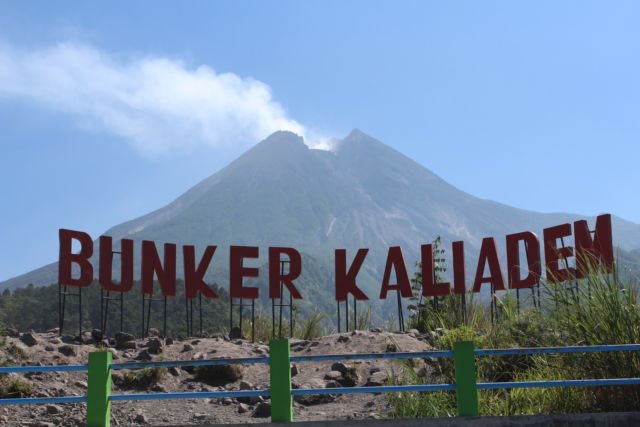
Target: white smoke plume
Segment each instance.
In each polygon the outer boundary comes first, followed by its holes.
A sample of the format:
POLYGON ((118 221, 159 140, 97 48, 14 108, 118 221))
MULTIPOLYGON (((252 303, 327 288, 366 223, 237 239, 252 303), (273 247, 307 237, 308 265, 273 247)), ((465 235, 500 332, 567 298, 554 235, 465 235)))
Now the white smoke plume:
POLYGON ((254 144, 276 130, 289 130, 301 135, 305 134, 305 127, 289 117, 283 107, 274 100, 269 85, 251 78, 244 78, 232 73, 218 73, 206 64, 191 68, 182 61, 159 56, 142 56, 123 58, 86 44, 71 42, 61 43, 39 49, 26 49, 0 42, 0 98, 22 98, 45 108, 69 114, 79 126, 108 132, 130 142, 140 152, 152 155, 175 149, 189 150, 202 145, 220 148, 241 141, 254 144))

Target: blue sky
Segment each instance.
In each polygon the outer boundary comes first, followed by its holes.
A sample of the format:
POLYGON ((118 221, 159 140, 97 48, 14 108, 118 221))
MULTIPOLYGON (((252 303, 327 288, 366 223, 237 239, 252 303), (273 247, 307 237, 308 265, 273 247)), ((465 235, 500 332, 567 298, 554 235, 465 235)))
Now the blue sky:
POLYGON ((640 200, 637 196, 640 154, 640 3, 631 1, 425 2, 358 1, 260 2, 44 2, 0 1, 0 183, 3 203, 0 215, 0 281, 56 260, 58 227, 85 230, 95 237, 112 226, 165 205, 200 180, 212 174, 276 128, 296 129, 314 143, 358 128, 411 157, 456 186, 472 194, 522 208, 546 212, 562 211, 593 215, 607 211, 640 224, 640 200))

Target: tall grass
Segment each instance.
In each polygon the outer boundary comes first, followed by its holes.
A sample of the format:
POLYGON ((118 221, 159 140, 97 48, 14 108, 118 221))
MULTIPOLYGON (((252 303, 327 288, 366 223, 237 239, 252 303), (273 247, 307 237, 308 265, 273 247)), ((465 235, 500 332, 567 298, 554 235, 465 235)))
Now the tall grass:
POLYGON ((258 341, 267 342, 275 336, 290 337, 308 340, 322 336, 327 334, 328 330, 327 324, 327 316, 323 313, 317 311, 310 314, 301 320, 297 318, 294 311, 293 333, 291 333, 288 319, 283 318, 281 330, 278 321, 275 325, 275 335, 270 314, 261 311, 256 313, 254 324, 252 325, 251 320, 246 318, 243 321, 242 329, 244 334, 247 338, 251 338, 252 326, 255 326, 255 332, 254 341, 258 341))
MULTIPOLYGON (((468 302, 467 325, 453 323, 456 319, 444 310, 433 314, 429 325, 446 328, 435 343, 437 348, 450 349, 455 342, 470 340, 479 348, 496 348, 640 343, 640 312, 637 289, 629 283, 622 282, 617 275, 595 272, 571 286, 560 284, 543 284, 544 295, 540 308, 528 306, 517 309, 512 295, 507 292, 498 301, 498 320, 491 324, 487 306, 468 302)), ((635 377, 640 376, 640 355, 634 352, 610 352, 602 353, 528 356, 478 357, 477 362, 478 378, 482 382, 635 377)), ((505 415, 636 410, 640 404, 640 386, 635 386, 527 389, 484 391, 480 393, 481 415, 505 415)), ((406 393, 390 398, 393 417, 438 416, 455 413, 455 397, 447 393, 406 393)), ((430 382, 452 383, 455 379, 452 360, 442 358, 436 360, 430 382)), ((416 376, 403 374, 399 380, 415 383, 422 380, 416 376)))

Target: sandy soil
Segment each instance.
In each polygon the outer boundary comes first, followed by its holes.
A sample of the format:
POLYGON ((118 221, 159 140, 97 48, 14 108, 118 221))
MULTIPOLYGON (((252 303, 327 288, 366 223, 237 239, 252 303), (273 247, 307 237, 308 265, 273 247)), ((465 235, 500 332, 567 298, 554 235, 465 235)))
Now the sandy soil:
MULTIPOLYGON (((0 350, 0 359, 8 365, 57 365, 86 363, 89 352, 95 351, 97 346, 108 344, 116 363, 135 361, 140 359, 163 360, 188 360, 269 356, 269 346, 264 343, 237 339, 233 340, 223 336, 170 340, 154 337, 142 340, 127 341, 122 335, 118 344, 114 339, 98 341, 87 331, 81 340, 70 337, 59 337, 56 332, 20 334, 12 330, 0 350)), ((121 426, 186 424, 190 425, 262 422, 270 420, 261 416, 260 412, 269 410, 269 399, 254 398, 250 399, 222 398, 133 402, 114 402, 112 406, 112 425, 121 426)), ((373 330, 330 335, 309 341, 292 340, 292 355, 306 355, 401 351, 423 351, 433 349, 429 344, 431 336, 412 331, 405 333, 392 333, 373 330)), ((124 370, 114 372, 113 394, 153 392, 236 390, 241 388, 266 389, 269 385, 268 366, 264 364, 245 365, 241 369, 241 377, 233 381, 203 381, 191 370, 172 368, 162 372, 157 381, 140 387, 132 387, 124 370)), ((400 368, 398 361, 376 360, 372 361, 344 361, 342 365, 335 365, 331 362, 312 362, 295 364, 292 381, 294 388, 321 388, 348 385, 378 385, 396 374, 400 368), (340 373, 347 368, 349 375, 340 373)), ((294 402, 294 420, 361 419, 384 417, 390 407, 384 394, 348 394, 323 397, 297 397, 294 402)), ((0 426, 79 426, 85 423, 85 404, 80 404, 52 405, 0 406, 0 426)), ((53 373, 11 374, 3 380, 18 378, 32 385, 33 395, 38 397, 72 395, 80 396, 86 394, 86 372, 53 373)), ((423 375, 429 375, 431 363, 427 360, 414 360, 413 369, 423 375)))

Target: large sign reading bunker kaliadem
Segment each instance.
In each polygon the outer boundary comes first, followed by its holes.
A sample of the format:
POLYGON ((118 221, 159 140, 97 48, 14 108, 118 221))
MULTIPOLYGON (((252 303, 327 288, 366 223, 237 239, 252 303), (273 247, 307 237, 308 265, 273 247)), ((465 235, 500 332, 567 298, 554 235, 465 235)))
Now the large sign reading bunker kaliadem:
MULTIPOLYGON (((535 233, 526 231, 505 236, 506 264, 499 259, 496 241, 493 237, 483 238, 471 291, 479 292, 484 284, 490 284, 494 290, 520 289, 533 287, 542 276, 543 256, 547 282, 555 283, 584 277, 593 269, 611 272, 614 266, 611 215, 604 214, 597 217, 593 234, 585 220, 562 224, 544 229, 542 244, 535 233), (564 246, 563 239, 573 236, 575 247, 564 246), (506 265, 507 279, 503 275, 502 265, 506 265), (572 257, 575 263, 562 262, 572 257)), ((92 285, 96 268, 91 261, 94 250, 94 243, 90 235, 81 231, 60 229, 59 285, 83 288, 92 285), (73 241, 79 243, 79 252, 72 252, 73 241), (73 274, 75 264, 80 274, 73 274)), ((164 243, 162 260, 154 241, 141 241, 141 293, 153 295, 154 278, 159 283, 163 296, 176 296, 177 263, 177 244, 164 243)), ((451 246, 453 273, 453 283, 436 281, 433 271, 433 244, 425 244, 420 246, 422 273, 422 296, 443 296, 468 292, 465 274, 464 241, 454 241, 451 246)), ((120 245, 120 281, 113 281, 113 239, 108 236, 99 236, 98 277, 101 288, 108 291, 125 293, 132 289, 134 281, 134 242, 130 239, 122 239, 120 245)), ((287 247, 268 247, 269 274, 269 299, 281 298, 281 282, 295 299, 302 299, 305 291, 296 286, 295 281, 303 271, 302 258, 298 249, 287 247), (281 272, 280 263, 283 256, 291 263, 288 273, 281 272)), ((196 259, 196 248, 192 245, 182 246, 185 295, 188 300, 201 294, 206 298, 218 298, 217 294, 205 281, 205 275, 214 258, 217 246, 207 246, 200 258, 196 259)), ((245 260, 258 259, 261 248, 253 246, 229 246, 229 293, 231 298, 258 299, 261 289, 244 285, 244 278, 259 277, 259 268, 244 266, 245 260)), ((350 294, 358 300, 368 300, 369 296, 357 285, 357 276, 366 260, 369 248, 360 248, 349 264, 346 249, 335 249, 335 300, 344 302, 350 294)), ((403 297, 413 297, 411 282, 401 248, 397 246, 388 249, 379 298, 386 299, 389 291, 397 291, 403 297), (395 272, 395 284, 390 280, 395 272)))

